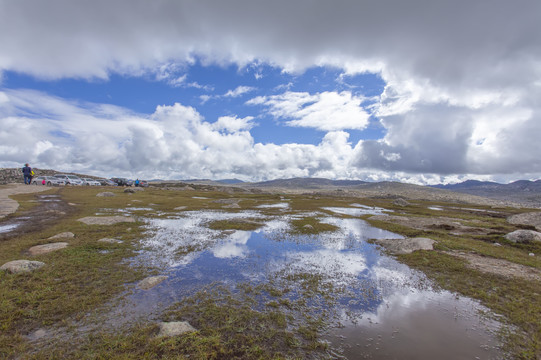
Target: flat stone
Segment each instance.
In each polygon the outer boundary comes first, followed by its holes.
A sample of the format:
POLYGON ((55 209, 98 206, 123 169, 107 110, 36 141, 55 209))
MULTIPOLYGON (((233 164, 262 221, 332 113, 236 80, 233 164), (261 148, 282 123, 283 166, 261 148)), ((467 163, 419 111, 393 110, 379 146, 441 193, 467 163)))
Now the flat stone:
POLYGON ((65 248, 69 245, 67 242, 59 242, 55 243, 51 243, 42 245, 33 246, 27 251, 32 255, 39 255, 48 253, 65 248))
POLYGON ((101 192, 96 195, 98 197, 112 197, 117 196, 114 193, 110 192, 101 192))
POLYGON ((160 333, 159 331, 158 337, 171 337, 180 335, 185 333, 197 331, 196 329, 191 326, 188 322, 163 322, 159 324, 160 328, 160 333))
POLYGON ((33 271, 42 267, 46 264, 38 261, 20 260, 15 260, 4 264, 0 268, 0 269, 14 274, 21 273, 25 273, 33 271))
POLYGON ((73 238, 75 237, 74 233, 70 232, 63 232, 50 237, 48 239, 68 238, 73 238))
POLYGON ((507 220, 509 223, 517 225, 526 225, 533 226, 539 231, 541 231, 541 212, 529 212, 527 213, 517 214, 509 217, 507 220))
POLYGON ((124 190, 124 193, 134 193, 142 191, 144 191, 144 189, 139 187, 134 187, 132 188, 128 188, 124 190))
POLYGON ((88 225, 113 225, 117 223, 126 222, 135 222, 135 219, 132 217, 122 216, 116 215, 118 216, 111 216, 103 217, 91 216, 78 219, 78 221, 82 222, 88 225))
POLYGON ((380 245, 387 249, 390 253, 395 254, 408 254, 420 250, 433 250, 433 244, 436 242, 433 240, 428 238, 416 237, 418 238, 394 239, 377 239, 375 242, 380 245))
POLYGON ((152 288, 167 279, 167 276, 151 276, 153 277, 148 277, 142 280, 138 283, 138 287, 143 290, 148 290, 152 288))
POLYGON ((174 210, 183 210, 187 208, 187 206, 181 206, 174 208, 174 210))
POLYGON ((505 235, 506 239, 514 243, 525 243, 525 244, 533 242, 541 242, 541 233, 531 230, 517 230, 505 235))
POLYGON ((395 205, 403 207, 410 206, 411 204, 406 200, 402 198, 399 198, 393 201, 394 206, 395 205))
POLYGON ((109 243, 114 243, 118 244, 123 243, 123 241, 118 239, 110 238, 101 238, 103 239, 99 239, 98 242, 109 243))

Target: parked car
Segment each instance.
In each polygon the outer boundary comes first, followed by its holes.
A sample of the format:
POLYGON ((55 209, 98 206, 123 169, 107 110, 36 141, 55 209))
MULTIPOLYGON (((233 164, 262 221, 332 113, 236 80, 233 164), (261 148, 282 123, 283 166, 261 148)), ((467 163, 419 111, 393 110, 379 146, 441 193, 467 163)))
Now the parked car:
POLYGON ((56 174, 53 176, 59 179, 64 180, 66 185, 83 185, 83 181, 77 176, 73 175, 61 174, 56 174))
POLYGON ((99 179, 98 181, 100 182, 102 186, 117 186, 118 184, 111 180, 107 179, 99 179))
POLYGON ((142 180, 139 182, 139 186, 142 187, 148 187, 149 185, 148 181, 142 180))
POLYGON ((45 185, 51 186, 64 185, 65 185, 65 181, 56 177, 52 176, 39 176, 32 179, 32 184, 37 185, 43 185, 43 180, 45 180, 45 185))
POLYGON ((119 186, 132 186, 134 181, 126 178, 111 178, 111 180, 117 184, 119 186))
POLYGON ((83 178, 83 185, 92 186, 101 186, 101 183, 99 181, 89 178, 83 178))

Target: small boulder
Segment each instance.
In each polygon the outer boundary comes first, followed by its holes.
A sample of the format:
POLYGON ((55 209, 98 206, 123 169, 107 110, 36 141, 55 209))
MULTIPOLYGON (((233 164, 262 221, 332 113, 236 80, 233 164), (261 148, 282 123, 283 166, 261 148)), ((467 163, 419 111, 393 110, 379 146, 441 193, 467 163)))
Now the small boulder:
POLYGON ((112 197, 117 196, 114 193, 110 192, 101 192, 96 195, 98 197, 112 197))
POLYGON ((74 233, 70 232, 63 232, 50 237, 48 239, 68 238, 73 238, 75 237, 74 233))
POLYGON ((135 218, 128 216, 120 216, 91 216, 78 219, 78 221, 82 222, 88 225, 113 225, 120 222, 135 222, 135 218))
POLYGON ((0 269, 14 274, 23 273, 27 273, 43 267, 45 263, 37 261, 21 260, 16 260, 3 264, 0 269))
POLYGON ((541 242, 541 233, 531 230, 517 230, 505 235, 506 239, 514 243, 525 243, 525 244, 533 242, 541 242))
POLYGON ((433 244, 436 242, 433 240, 428 238, 416 237, 418 238, 394 239, 377 239, 375 242, 380 245, 387 249, 390 253, 395 254, 408 254, 418 250, 433 250, 433 244))
POLYGON ((51 243, 42 245, 32 246, 28 251, 31 255, 35 256, 36 255, 46 254, 60 249, 66 248, 69 244, 66 242, 59 242, 55 243, 51 243))
POLYGON ((103 239, 99 239, 98 242, 109 243, 113 244, 114 243, 118 244, 123 243, 123 241, 118 239, 110 238, 101 238, 103 239))
POLYGON ((151 276, 153 277, 148 277, 142 280, 138 283, 138 287, 143 290, 148 290, 150 289, 167 279, 167 276, 151 276))
POLYGON ((411 204, 406 200, 402 198, 399 198, 393 201, 394 206, 395 205, 403 207, 410 206, 411 204))
POLYGON ((517 214, 507 218, 507 221, 512 224, 519 225, 526 225, 533 226, 539 231, 541 231, 541 212, 529 212, 527 213, 517 214))
POLYGON ((144 189, 139 187, 129 187, 124 190, 124 193, 132 193, 132 194, 137 192, 144 191, 144 189))
POLYGON ((159 324, 160 328, 160 333, 156 336, 161 337, 171 337, 180 335, 189 332, 198 331, 187 322, 163 322, 159 324))

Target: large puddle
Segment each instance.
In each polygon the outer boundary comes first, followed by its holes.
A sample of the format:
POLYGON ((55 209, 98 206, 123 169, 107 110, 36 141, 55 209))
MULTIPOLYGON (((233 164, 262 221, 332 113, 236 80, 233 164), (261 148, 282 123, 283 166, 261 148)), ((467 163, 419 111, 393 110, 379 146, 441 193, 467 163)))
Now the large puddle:
MULTIPOLYGON (((268 217, 256 211, 232 213, 213 211, 182 212, 167 219, 147 219, 147 237, 143 242, 144 248, 134 261, 151 265, 169 278, 150 290, 135 290, 119 312, 158 319, 160 313, 173 303, 180 302, 206 285, 218 282, 234 289, 239 282, 255 285, 268 283, 289 288, 288 296, 292 301, 307 295, 301 284, 303 277, 318 275, 319 288, 329 292, 331 300, 323 300, 324 296, 316 296, 308 299, 309 311, 328 314, 330 328, 325 337, 338 356, 350 359, 366 358, 375 359, 499 359, 498 342, 494 335, 499 323, 480 315, 488 310, 475 301, 444 291, 435 291, 423 274, 415 271, 387 256, 366 240, 376 238, 401 238, 399 235, 373 227, 361 219, 348 217, 344 218, 319 212, 309 214, 319 216, 321 221, 339 227, 338 231, 311 236, 290 234, 287 230, 291 219, 301 218, 307 214, 268 217), (257 231, 219 231, 210 229, 205 225, 212 220, 248 219, 266 224, 257 231)), ((360 206, 353 208, 325 208, 332 213, 356 216, 371 212, 380 214, 384 209, 371 209, 360 206)))

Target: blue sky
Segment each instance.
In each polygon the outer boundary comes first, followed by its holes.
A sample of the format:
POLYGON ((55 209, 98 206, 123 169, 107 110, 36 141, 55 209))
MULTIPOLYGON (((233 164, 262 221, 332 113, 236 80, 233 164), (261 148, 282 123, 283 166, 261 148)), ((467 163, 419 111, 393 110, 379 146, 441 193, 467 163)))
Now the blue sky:
POLYGON ((36 167, 81 172, 105 177, 120 176, 147 178, 237 178, 248 181, 304 176, 377 181, 388 180, 427 184, 475 179, 505 182, 518 179, 538 179, 541 175, 540 145, 541 125, 541 33, 536 18, 541 6, 537 1, 526 1, 519 7, 500 1, 437 3, 418 0, 407 3, 389 0, 373 3, 343 0, 334 5, 324 1, 225 1, 160 1, 151 6, 145 1, 74 1, 0 0, 0 167, 18 167, 27 162, 36 167))

